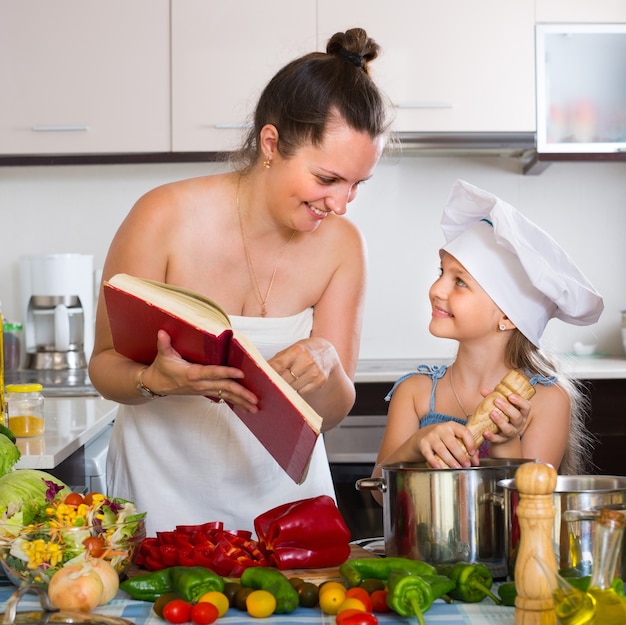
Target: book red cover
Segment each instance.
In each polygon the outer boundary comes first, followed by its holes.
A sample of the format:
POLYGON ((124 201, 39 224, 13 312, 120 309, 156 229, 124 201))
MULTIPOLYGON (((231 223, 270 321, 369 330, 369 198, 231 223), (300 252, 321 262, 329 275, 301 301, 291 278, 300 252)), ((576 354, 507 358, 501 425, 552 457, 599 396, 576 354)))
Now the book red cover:
MULTIPOLYGON (((291 478, 298 484, 304 479, 319 432, 308 423, 304 415, 287 395, 296 392, 280 378, 279 384, 287 385, 287 390, 279 387, 276 382, 255 360, 237 338, 233 330, 228 328, 216 336, 176 315, 112 285, 105 282, 104 294, 114 346, 117 352, 133 360, 147 364, 152 363, 157 353, 157 331, 162 328, 171 336, 173 346, 188 362, 231 366, 241 369, 245 375, 241 383, 259 398, 258 413, 248 413, 236 406, 231 406, 237 415, 291 478)), ((297 401, 303 401, 298 395, 297 401)))

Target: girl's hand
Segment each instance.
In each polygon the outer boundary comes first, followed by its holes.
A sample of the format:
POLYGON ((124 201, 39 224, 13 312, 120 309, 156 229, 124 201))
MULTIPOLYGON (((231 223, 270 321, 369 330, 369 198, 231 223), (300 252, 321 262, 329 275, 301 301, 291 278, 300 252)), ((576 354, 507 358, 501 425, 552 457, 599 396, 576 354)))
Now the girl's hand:
POLYGON ((157 337, 157 356, 151 365, 145 369, 143 376, 144 384, 157 393, 167 395, 202 395, 218 401, 223 400, 232 405, 237 405, 252 413, 258 412, 256 405, 258 401, 255 395, 237 381, 245 376, 240 369, 223 366, 194 364, 184 360, 171 344, 171 338, 165 331, 160 330, 157 337))
POLYGON ((443 468, 437 459, 437 455, 449 468, 466 468, 472 466, 478 466, 479 462, 478 451, 475 446, 473 438, 469 430, 464 426, 452 421, 424 427, 413 435, 417 447, 428 464, 435 468, 443 468), (460 440, 464 444, 467 452, 461 447, 460 440))
POLYGON ((495 409, 490 414, 491 419, 498 427, 498 432, 485 432, 485 439, 492 444, 502 444, 512 440, 520 438, 526 428, 530 413, 531 407, 531 402, 515 394, 508 396, 508 401, 498 398, 495 401, 496 407, 506 415, 506 418, 495 409))

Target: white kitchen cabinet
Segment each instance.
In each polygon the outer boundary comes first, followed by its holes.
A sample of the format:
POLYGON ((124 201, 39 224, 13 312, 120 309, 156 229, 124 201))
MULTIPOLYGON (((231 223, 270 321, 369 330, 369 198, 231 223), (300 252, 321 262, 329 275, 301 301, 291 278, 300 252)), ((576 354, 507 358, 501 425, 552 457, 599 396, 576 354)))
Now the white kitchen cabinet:
POLYGON ((536 14, 537 23, 545 22, 584 23, 615 23, 626 22, 626 0, 535 0, 536 14))
POLYGON ((384 2, 377 0, 318 0, 319 47, 323 46, 334 32, 357 26, 363 27, 382 47, 382 55, 371 64, 373 76, 392 101, 396 109, 395 130, 413 132, 531 132, 535 130, 534 80, 534 6, 527 0, 475 0, 471 2, 460 0, 388 0, 384 2))
POLYGON ((152 152, 170 151, 170 97, 169 0, 57 0, 50 2, 35 0, 0 0, 0 154, 68 154, 152 152))
POLYGON ((205 0, 172 0, 172 146, 174 152, 226 151, 239 147, 247 123, 262 89, 279 68, 290 60, 315 49, 316 36, 315 1, 271 0, 256 2, 240 0, 219 3, 205 0))

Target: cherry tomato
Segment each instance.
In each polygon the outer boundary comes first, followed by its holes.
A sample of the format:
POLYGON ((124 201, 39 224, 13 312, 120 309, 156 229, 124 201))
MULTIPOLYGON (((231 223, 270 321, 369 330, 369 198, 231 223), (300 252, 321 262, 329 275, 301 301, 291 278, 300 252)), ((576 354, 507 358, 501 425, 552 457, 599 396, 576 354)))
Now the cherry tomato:
POLYGON ((88 554, 89 555, 95 558, 99 558, 104 554, 106 546, 105 541, 101 537, 93 536, 87 538, 82 542, 88 554))
POLYGON ((216 621, 219 616, 219 610, 215 605, 209 602, 199 602, 192 606, 191 611, 191 621, 197 625, 208 625, 216 621))
POLYGON ((85 495, 84 499, 84 503, 89 506, 93 505, 93 496, 99 494, 99 493, 94 492, 90 492, 85 495))
POLYGON ((70 493, 63 500, 65 504, 69 506, 78 507, 80 504, 84 503, 84 499, 82 495, 78 493, 70 493))
POLYGON ((386 602, 388 590, 384 589, 376 590, 372 592, 370 596, 372 604, 372 608, 374 612, 382 613, 389 612, 390 609, 386 602))
POLYGON ((152 609, 160 618, 164 618, 163 615, 163 609, 167 604, 175 599, 180 599, 181 597, 175 593, 171 592, 163 594, 154 602, 152 609))
POLYGON ((377 625, 378 621, 377 617, 373 614, 368 612, 359 612, 361 613, 351 614, 345 618, 341 621, 341 625, 377 625))
POLYGON ((191 615, 192 605, 189 603, 181 599, 175 599, 165 605, 163 609, 163 618, 170 623, 177 625, 189 622, 191 619, 191 615))
POLYGON ((346 594, 346 598, 355 598, 359 600, 364 606, 367 612, 372 612, 372 602, 369 593, 364 589, 359 587, 355 587, 347 590, 346 594))
POLYGON ((358 609, 348 608, 350 609, 345 609, 337 613, 336 618, 335 616, 335 621, 337 625, 343 625, 347 618, 352 617, 350 616, 357 615, 363 613, 363 611, 358 609))

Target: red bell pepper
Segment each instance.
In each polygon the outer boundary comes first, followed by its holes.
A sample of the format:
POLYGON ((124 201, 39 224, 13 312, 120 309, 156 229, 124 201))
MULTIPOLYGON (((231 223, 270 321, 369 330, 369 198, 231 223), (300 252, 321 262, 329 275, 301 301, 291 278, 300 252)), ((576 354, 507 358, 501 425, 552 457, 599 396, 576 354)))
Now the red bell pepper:
POLYGON ((349 558, 350 550, 350 532, 334 500, 330 496, 324 495, 297 501, 282 505, 266 512, 255 519, 254 524, 260 548, 265 554, 271 564, 282 570, 297 568, 324 568, 339 565, 349 558))

